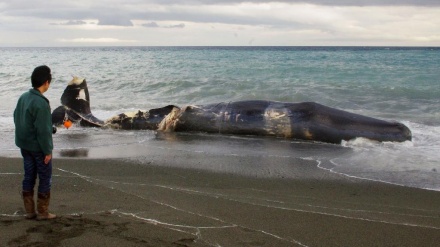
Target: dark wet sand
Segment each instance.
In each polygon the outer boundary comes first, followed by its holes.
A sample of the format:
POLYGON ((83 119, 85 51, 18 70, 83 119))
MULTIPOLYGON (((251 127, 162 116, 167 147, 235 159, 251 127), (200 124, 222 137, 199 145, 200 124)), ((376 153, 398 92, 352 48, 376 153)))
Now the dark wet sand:
MULTIPOLYGON (((61 217, 50 221, 25 220, 20 194, 22 175, 21 158, 0 158, 0 246, 437 246, 440 242, 440 192, 410 188, 350 178, 320 170, 313 164, 303 160, 294 165, 299 177, 291 179, 276 179, 245 177, 232 174, 223 174, 197 170, 163 167, 167 164, 183 162, 179 159, 164 158, 149 165, 140 165, 133 161, 121 160, 55 159, 51 211, 61 217)), ((206 157, 199 162, 210 163, 210 158, 206 157)))

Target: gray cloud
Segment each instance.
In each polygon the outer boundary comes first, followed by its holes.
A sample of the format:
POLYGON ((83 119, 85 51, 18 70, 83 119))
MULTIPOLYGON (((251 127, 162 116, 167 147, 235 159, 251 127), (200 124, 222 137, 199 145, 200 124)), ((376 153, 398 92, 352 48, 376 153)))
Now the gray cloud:
POLYGON ((294 44, 304 39, 328 42, 338 40, 374 40, 383 39, 386 35, 386 40, 423 40, 416 44, 439 44, 440 35, 436 28, 440 24, 439 13, 440 0, 273 0, 123 0, 94 1, 86 0, 69 1, 65 0, 51 1, 33 0, 31 5, 27 0, 0 0, 0 22, 2 26, 0 44, 12 44, 17 40, 24 40, 16 35, 25 37, 28 32, 46 32, 59 40, 89 41, 91 37, 100 42, 113 42, 113 40, 126 40, 129 35, 131 40, 138 40, 144 44, 158 41, 154 44, 171 43, 168 34, 173 32, 162 32, 159 28, 185 28, 186 42, 228 44, 234 40, 235 44, 260 44, 265 41, 269 44, 294 44), (145 32, 155 33, 154 39, 143 40, 145 36, 136 28, 101 28, 105 26, 131 27, 136 25, 151 29, 145 32), (102 27, 81 28, 83 24, 96 24, 102 27), (63 28, 60 26, 74 26, 79 26, 75 28, 63 28), (332 8, 332 6, 341 6, 341 8, 332 8), (55 29, 53 25, 60 25, 55 29), (32 22, 31 26, 26 22, 32 22))
POLYGON ((184 28, 185 26, 185 24, 181 23, 182 24, 173 25, 163 26, 166 28, 184 28))
MULTIPOLYGON (((193 12, 163 12, 133 13, 132 16, 135 19, 140 19, 145 15, 152 19, 159 21, 179 21, 201 23, 220 23, 224 24, 245 25, 249 25, 254 26, 261 25, 284 28, 284 27, 297 28, 307 28, 311 26, 308 24, 300 23, 289 20, 289 21, 278 19, 276 15, 269 17, 262 18, 259 16, 242 16, 230 14, 220 13, 204 13, 196 10, 193 12)), ((172 27, 178 27, 183 28, 184 24, 180 24, 172 27)), ((146 25, 155 25, 150 23, 146 25)), ((148 27, 153 27, 151 26, 145 26, 148 27)))
MULTIPOLYGON (((248 25, 290 26, 303 25, 303 24, 280 21, 276 16, 264 19, 257 16, 238 16, 233 14, 219 13, 206 13, 199 11, 195 6, 193 11, 182 11, 174 6, 227 5, 245 3, 268 3, 273 2, 296 3, 305 3, 330 6, 404 6, 408 5, 415 6, 440 6, 440 0, 326 0, 184 0, 152 0, 148 1, 142 0, 114 0, 104 3, 78 0, 74 3, 61 0, 51 4, 49 9, 45 1, 38 0, 34 0, 31 7, 27 1, 21 0, 8 1, 0 0, 0 11, 3 15, 42 18, 46 19, 53 18, 64 20, 75 20, 98 19, 98 25, 129 26, 133 26, 132 20, 182 21, 188 22, 211 23, 239 24, 248 25), (145 8, 144 4, 153 3, 166 7, 165 11, 145 8)), ((63 25, 80 25, 82 24, 69 21, 63 25)), ((142 25, 148 27, 154 27, 153 23, 142 25)))
POLYGON ((133 26, 133 24, 130 19, 126 17, 110 16, 106 16, 104 17, 99 17, 98 20, 98 25, 102 25, 102 26, 106 25, 115 26, 133 26))
POLYGON ((142 24, 143 27, 154 28, 156 28, 160 26, 155 22, 151 22, 149 23, 142 24))
POLYGON ((87 22, 80 20, 69 20, 69 21, 61 23, 51 23, 51 25, 68 25, 66 26, 71 25, 83 25, 87 24, 87 22))
POLYGON ((335 6, 440 6, 440 0, 188 0, 184 1, 178 0, 153 0, 152 2, 163 4, 195 5, 205 4, 214 5, 229 4, 252 3, 271 3, 275 2, 292 3, 304 3, 320 5, 335 6))

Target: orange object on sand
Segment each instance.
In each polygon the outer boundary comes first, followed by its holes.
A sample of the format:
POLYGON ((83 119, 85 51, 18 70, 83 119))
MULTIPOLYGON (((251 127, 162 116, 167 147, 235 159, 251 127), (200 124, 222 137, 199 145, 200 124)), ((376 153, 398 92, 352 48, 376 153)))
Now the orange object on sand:
POLYGON ((69 120, 65 120, 63 124, 68 130, 72 125, 72 122, 69 120))

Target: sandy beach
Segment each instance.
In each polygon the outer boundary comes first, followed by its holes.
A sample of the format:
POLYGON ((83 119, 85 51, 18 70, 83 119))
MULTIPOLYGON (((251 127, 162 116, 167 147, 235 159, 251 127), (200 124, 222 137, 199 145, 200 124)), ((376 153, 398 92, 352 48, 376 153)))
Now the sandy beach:
MULTIPOLYGON (((20 195, 23 172, 21 158, 0 158, 0 246, 222 246, 436 246, 440 241, 440 192, 406 187, 351 178, 322 170, 304 160, 294 165, 299 177, 286 179, 263 178, 172 167, 166 163, 191 162, 191 157, 164 157, 149 164, 142 164, 126 159, 106 159, 58 158, 54 159, 54 170, 51 211, 60 217, 50 221, 26 220, 20 195)), ((197 162, 213 162, 209 156, 197 162)), ((243 160, 239 162, 256 162, 252 160, 243 160)))

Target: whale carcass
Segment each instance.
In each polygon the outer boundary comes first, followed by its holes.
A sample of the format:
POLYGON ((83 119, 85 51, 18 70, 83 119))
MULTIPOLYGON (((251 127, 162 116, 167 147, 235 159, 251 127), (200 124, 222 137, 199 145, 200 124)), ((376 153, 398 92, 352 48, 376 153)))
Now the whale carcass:
POLYGON ((54 125, 61 125, 65 119, 75 122, 79 122, 81 126, 96 127, 102 127, 131 130, 182 131, 191 131, 223 134, 268 136, 317 141, 331 143, 339 143, 343 140, 349 140, 360 137, 378 141, 390 141, 397 142, 410 141, 412 137, 410 129, 402 123, 382 120, 328 107, 314 102, 305 102, 297 103, 255 100, 231 102, 225 102, 203 105, 190 105, 182 107, 171 105, 160 108, 118 114, 104 121, 97 118, 92 114, 90 107, 90 99, 86 79, 75 77, 70 81, 61 97, 61 105, 52 112, 52 120, 54 125))

